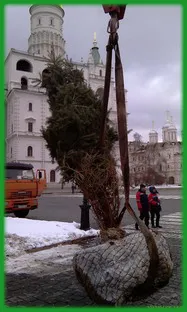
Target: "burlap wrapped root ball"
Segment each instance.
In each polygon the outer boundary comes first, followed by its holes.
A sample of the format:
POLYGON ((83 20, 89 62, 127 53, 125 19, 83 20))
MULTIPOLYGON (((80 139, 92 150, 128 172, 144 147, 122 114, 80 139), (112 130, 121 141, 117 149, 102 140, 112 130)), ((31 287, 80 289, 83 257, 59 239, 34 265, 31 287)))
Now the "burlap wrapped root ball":
MULTIPOLYGON (((148 277, 150 261, 150 256, 144 235, 140 232, 131 234, 120 240, 112 241, 94 247, 88 248, 74 256, 73 263, 76 274, 79 281, 84 287, 91 299, 98 304, 117 305, 124 303, 133 298, 134 290, 146 284, 148 277)), ((173 265, 168 245, 164 237, 160 234, 153 234, 158 249, 159 261, 155 279, 151 283, 152 285, 147 285, 148 287, 155 284, 158 286, 164 283, 167 283, 172 273, 173 265)))

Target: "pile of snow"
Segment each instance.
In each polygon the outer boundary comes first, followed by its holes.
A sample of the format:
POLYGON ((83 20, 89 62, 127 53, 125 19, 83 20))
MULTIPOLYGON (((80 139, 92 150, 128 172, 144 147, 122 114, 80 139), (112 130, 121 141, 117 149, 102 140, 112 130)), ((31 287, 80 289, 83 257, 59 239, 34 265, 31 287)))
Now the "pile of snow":
POLYGON ((87 231, 80 230, 80 224, 75 222, 69 223, 65 222, 47 221, 35 220, 7 217, 5 218, 6 248, 6 256, 17 256, 24 253, 26 249, 27 250, 34 248, 42 247, 66 241, 70 241, 77 238, 86 237, 99 234, 98 230, 91 229, 87 231))

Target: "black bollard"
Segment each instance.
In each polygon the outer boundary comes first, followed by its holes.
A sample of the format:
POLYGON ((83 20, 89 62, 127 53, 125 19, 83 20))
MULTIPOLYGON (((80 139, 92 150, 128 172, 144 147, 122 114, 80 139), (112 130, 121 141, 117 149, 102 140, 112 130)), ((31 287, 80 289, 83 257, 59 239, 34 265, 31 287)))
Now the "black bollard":
POLYGON ((91 206, 92 205, 89 205, 87 200, 83 195, 83 204, 79 206, 81 209, 81 222, 80 229, 86 231, 90 229, 89 211, 89 210, 91 206))

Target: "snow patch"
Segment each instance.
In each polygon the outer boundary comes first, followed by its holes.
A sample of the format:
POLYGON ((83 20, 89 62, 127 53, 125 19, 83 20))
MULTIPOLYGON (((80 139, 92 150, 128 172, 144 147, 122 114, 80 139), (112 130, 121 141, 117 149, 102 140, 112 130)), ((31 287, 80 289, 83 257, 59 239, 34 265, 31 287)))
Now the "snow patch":
POLYGON ((80 224, 75 222, 70 223, 66 222, 46 221, 15 218, 9 217, 5 217, 5 229, 6 237, 5 235, 6 245, 6 255, 11 257, 20 255, 25 253, 25 250, 29 250, 29 249, 47 246, 57 243, 68 241, 79 238, 83 237, 87 237, 100 234, 98 230, 91 229, 87 231, 79 230, 80 224))
POLYGON ((78 245, 68 245, 64 246, 58 246, 47 250, 43 250, 35 253, 27 254, 23 254, 16 258, 11 257, 6 259, 6 273, 10 273, 19 274, 24 273, 37 275, 37 276, 41 275, 52 274, 53 275, 60 272, 62 271, 60 270, 67 271, 72 268, 72 263, 73 257, 76 253, 81 251, 82 247, 78 245))

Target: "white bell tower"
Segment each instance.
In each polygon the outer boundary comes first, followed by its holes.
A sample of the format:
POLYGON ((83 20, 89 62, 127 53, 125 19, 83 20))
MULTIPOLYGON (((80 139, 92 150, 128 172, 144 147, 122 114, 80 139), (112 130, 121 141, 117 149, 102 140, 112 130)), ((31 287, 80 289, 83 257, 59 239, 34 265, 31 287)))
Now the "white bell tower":
POLYGON ((51 50, 52 45, 56 56, 61 55, 63 58, 65 55, 65 42, 63 38, 63 23, 64 11, 60 5, 32 5, 29 11, 31 16, 30 19, 31 30, 31 34, 28 40, 28 53, 33 54, 39 55, 43 57, 48 57, 51 50))
POLYGON ((172 117, 171 115, 170 117, 170 112, 168 111, 166 111, 166 122, 164 126, 163 125, 162 130, 163 142, 177 142, 177 130, 173 122, 172 117))
POLYGON ((152 144, 158 143, 158 134, 156 130, 154 128, 154 121, 152 121, 152 129, 149 133, 149 143, 152 144))

